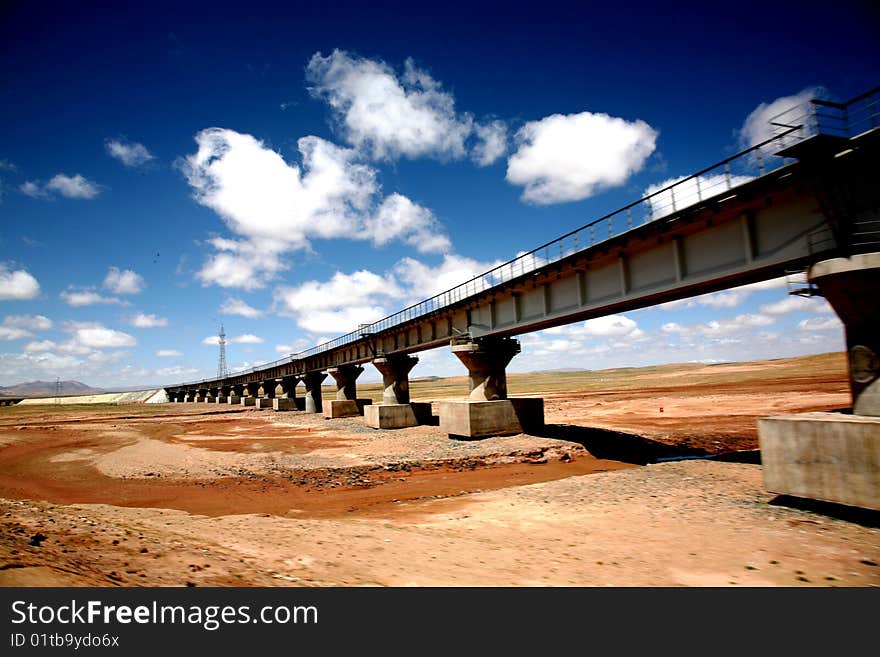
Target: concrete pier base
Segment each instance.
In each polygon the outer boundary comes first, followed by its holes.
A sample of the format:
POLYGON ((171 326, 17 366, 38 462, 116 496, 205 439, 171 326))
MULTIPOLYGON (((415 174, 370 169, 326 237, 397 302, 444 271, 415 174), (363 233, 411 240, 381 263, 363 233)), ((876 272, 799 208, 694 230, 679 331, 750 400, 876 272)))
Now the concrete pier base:
POLYGON ((364 410, 366 406, 372 405, 372 399, 355 399, 353 400, 330 400, 325 407, 324 412, 326 418, 331 419, 364 415, 364 410))
POLYGON ((806 413, 758 419, 758 431, 765 488, 770 492, 872 509, 880 511, 880 417, 875 417, 834 413, 806 413))
POLYGON ((272 408, 276 411, 289 411, 304 410, 304 398, 274 398, 272 401, 272 408), (298 400, 302 402, 301 404, 297 404, 298 400))
POLYGON ((230 405, 241 405, 241 399, 243 399, 239 396, 234 395, 230 395, 227 399, 227 403, 230 405))
POLYGON ((441 430, 449 435, 470 438, 509 435, 539 430, 544 427, 544 417, 543 398, 513 398, 491 401, 448 401, 438 402, 440 425, 441 430))
POLYGON ((216 403, 221 404, 227 404, 227 399, 229 399, 225 396, 220 396, 216 398, 216 403))
POLYGON ((241 400, 241 405, 244 406, 256 406, 257 397, 242 397, 241 400))
POLYGON ((255 405, 257 409, 273 408, 273 398, 269 398, 263 397, 265 398, 257 398, 255 405))
POLYGON ((421 424, 429 424, 431 419, 431 404, 426 402, 413 402, 405 404, 380 404, 365 406, 364 415, 367 425, 375 429, 393 429, 417 426, 421 424))

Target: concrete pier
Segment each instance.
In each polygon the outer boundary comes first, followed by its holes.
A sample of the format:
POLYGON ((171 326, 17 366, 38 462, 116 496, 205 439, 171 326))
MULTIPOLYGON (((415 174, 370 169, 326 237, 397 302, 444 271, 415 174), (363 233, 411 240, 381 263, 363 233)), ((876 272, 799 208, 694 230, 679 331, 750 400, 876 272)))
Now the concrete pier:
POLYGON ((379 371, 383 378, 383 396, 382 403, 395 404, 404 404, 409 403, 410 399, 408 374, 418 362, 418 357, 405 355, 389 355, 375 358, 372 362, 379 371))
POLYGON ((337 388, 335 400, 331 400, 325 410, 325 416, 329 419, 363 415, 365 406, 372 404, 372 399, 358 399, 356 391, 356 379, 364 371, 363 367, 356 365, 343 365, 338 367, 328 369, 328 373, 334 378, 337 388))
POLYGON ((304 409, 304 399, 297 399, 296 394, 296 387, 301 378, 295 375, 282 377, 277 383, 281 388, 281 394, 273 400, 273 409, 277 411, 291 411, 304 409), (299 406, 297 402, 302 402, 299 406))
POLYGON ((307 372, 302 379, 305 386, 305 411, 312 413, 321 413, 323 409, 322 396, 322 383, 328 374, 320 371, 307 372))
POLYGON ((850 381, 853 397, 853 412, 858 415, 880 416, 880 298, 880 253, 868 253, 845 258, 837 258, 820 262, 809 269, 808 279, 817 286, 844 324, 849 361, 850 381))
POLYGON ((868 253, 818 262, 808 270, 808 280, 816 286, 839 316, 845 328, 853 406, 853 413, 811 413, 759 419, 758 430, 765 487, 770 492, 880 510, 880 298, 880 253, 868 253))
POLYGON ((354 399, 352 400, 331 400, 325 405, 324 412, 326 419, 332 419, 365 415, 365 409, 373 404, 371 399, 354 399))
POLYGON ((278 383, 274 378, 272 378, 262 382, 259 391, 259 396, 271 399, 275 397, 276 395, 278 383))
POLYGON ((221 404, 227 404, 228 397, 224 396, 218 396, 216 399, 216 403, 221 404))
POLYGON ((272 408, 276 411, 305 411, 305 400, 302 398, 277 397, 272 400, 272 408))
POLYGON ((380 404, 369 405, 364 408, 364 415, 367 425, 375 429, 395 429, 415 426, 430 423, 432 416, 432 404, 427 402, 412 402, 404 404, 388 404, 384 402, 380 404))
POLYGON ((255 408, 260 409, 273 408, 273 398, 265 397, 259 397, 261 398, 256 398, 255 403, 255 408))
POLYGON ((469 342, 461 344, 453 344, 451 348, 453 353, 468 369, 470 392, 469 399, 476 401, 489 401, 507 399, 506 368, 512 358, 520 352, 520 344, 516 339, 504 338, 493 340, 488 339, 478 342, 469 342))
POLYGON ((474 438, 509 435, 539 431, 544 425, 543 398, 512 398, 511 399, 487 401, 438 401, 438 408, 441 430, 453 437, 474 438))
POLYGON ((500 435, 509 435, 538 430, 544 426, 543 400, 539 398, 507 398, 506 367, 514 356, 520 352, 519 341, 510 338, 488 339, 452 345, 452 351, 468 369, 470 392, 468 401, 446 401, 438 403, 441 430, 452 436, 467 438, 476 438, 500 435))
POLYGON ((388 429, 401 428, 429 423, 431 418, 431 405, 427 403, 410 403, 409 373, 418 362, 418 357, 401 354, 392 354, 375 358, 372 362, 382 375, 383 381, 383 398, 381 404, 371 405, 364 408, 364 415, 367 425, 376 429, 388 429))
POLYGON ((252 396, 246 396, 240 398, 241 402, 240 402, 242 406, 256 406, 257 400, 259 398, 252 396))
POLYGON ((838 413, 806 413, 758 419, 762 466, 765 488, 770 492, 880 510, 880 417, 849 415, 838 413))
POLYGON ((227 403, 230 405, 241 405, 241 401, 242 397, 232 394, 234 395, 230 395, 227 399, 227 403))

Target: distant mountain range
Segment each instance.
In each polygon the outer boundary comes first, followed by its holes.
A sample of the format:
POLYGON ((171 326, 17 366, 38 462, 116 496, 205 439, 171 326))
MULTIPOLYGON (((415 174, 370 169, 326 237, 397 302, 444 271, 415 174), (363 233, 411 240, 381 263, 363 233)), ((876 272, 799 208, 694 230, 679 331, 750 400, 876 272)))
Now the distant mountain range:
MULTIPOLYGON (((33 382, 20 383, 5 387, 0 386, 0 396, 13 397, 33 397, 56 396, 56 382, 52 381, 31 381, 33 382)), ((80 382, 71 380, 61 382, 60 396, 98 394, 106 391, 100 389, 91 387, 80 382)))

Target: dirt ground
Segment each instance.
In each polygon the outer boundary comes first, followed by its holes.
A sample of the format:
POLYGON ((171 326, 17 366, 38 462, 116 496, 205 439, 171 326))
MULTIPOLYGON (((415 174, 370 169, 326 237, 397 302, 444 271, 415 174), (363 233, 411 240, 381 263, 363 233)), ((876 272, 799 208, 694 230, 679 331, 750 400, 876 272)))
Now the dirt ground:
MULTIPOLYGON (((757 456, 756 418, 773 414, 845 408, 850 404, 844 356, 838 355, 711 367, 681 366, 541 378, 547 424, 542 434, 453 441, 434 425, 382 432, 366 427, 362 418, 331 420, 311 414, 208 405, 44 406, 0 408, 0 586, 534 586, 880 586, 880 526, 874 513, 848 514, 834 508, 799 505, 764 491, 757 456)), ((434 399, 429 384, 413 387, 416 400, 434 399)))

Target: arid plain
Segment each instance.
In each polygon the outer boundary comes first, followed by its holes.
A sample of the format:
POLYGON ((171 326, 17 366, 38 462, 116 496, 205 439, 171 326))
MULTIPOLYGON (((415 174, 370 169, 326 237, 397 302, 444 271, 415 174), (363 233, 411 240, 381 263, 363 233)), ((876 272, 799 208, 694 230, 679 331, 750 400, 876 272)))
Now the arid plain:
MULTIPOLYGON (((844 408, 850 405, 845 358, 839 353, 804 358, 719 365, 684 365, 586 372, 509 375, 510 394, 544 397, 547 426, 542 433, 468 441, 451 440, 434 425, 382 432, 366 427, 362 418, 328 420, 316 415, 201 404, 56 405, 0 407, 0 586, 532 586, 880 586, 880 530, 874 513, 847 514, 790 503, 764 490, 757 454, 757 419, 768 415, 844 408)), ((413 400, 432 401, 465 395, 465 378, 412 382, 413 400)), ((380 398, 379 385, 361 385, 359 395, 380 398)))

